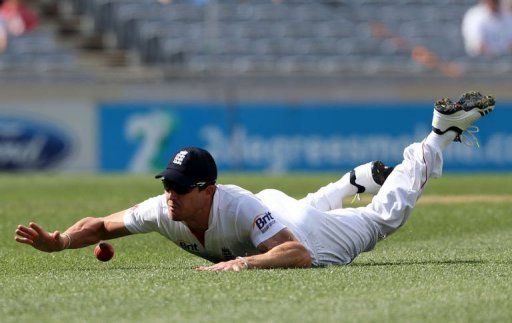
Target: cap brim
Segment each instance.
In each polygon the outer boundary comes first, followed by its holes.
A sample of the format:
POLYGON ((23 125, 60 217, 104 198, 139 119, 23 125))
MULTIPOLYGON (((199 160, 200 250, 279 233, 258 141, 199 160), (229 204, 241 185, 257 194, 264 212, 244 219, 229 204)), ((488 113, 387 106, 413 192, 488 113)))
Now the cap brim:
POLYGON ((191 180, 182 174, 182 173, 175 169, 165 169, 165 170, 155 176, 155 178, 159 179, 160 178, 164 178, 171 181, 181 185, 184 186, 191 186, 195 183, 191 180))

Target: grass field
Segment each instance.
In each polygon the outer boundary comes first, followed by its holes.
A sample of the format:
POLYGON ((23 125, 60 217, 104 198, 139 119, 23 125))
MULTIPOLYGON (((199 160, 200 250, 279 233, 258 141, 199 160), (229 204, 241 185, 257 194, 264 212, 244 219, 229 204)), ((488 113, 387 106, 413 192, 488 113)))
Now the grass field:
MULTIPOLYGON (((512 321, 512 193, 512 174, 470 176, 453 175, 431 182, 424 196, 430 202, 419 204, 408 222, 400 231, 378 244, 374 251, 362 255, 349 266, 296 270, 255 270, 238 273, 207 273, 193 271, 192 267, 208 263, 184 252, 157 234, 138 235, 112 241, 117 253, 109 263, 101 263, 94 258, 92 247, 49 254, 40 253, 13 240, 16 225, 36 221, 48 230, 63 230, 80 218, 87 216, 101 216, 130 206, 161 191, 160 184, 150 177, 102 176, 54 176, 46 175, 0 176, 0 322, 227 322, 338 322, 343 321, 372 322, 451 322, 512 321), (448 202, 436 203, 435 195, 442 195, 448 202), (466 196, 463 200, 449 201, 452 195, 466 196), (486 197, 499 196, 497 201, 486 197), (470 197, 480 197, 474 202, 470 197)), ((293 196, 299 197, 336 178, 329 175, 300 175, 284 177, 263 177, 255 175, 221 177, 220 182, 238 184, 254 191, 269 187, 279 188, 293 196)))

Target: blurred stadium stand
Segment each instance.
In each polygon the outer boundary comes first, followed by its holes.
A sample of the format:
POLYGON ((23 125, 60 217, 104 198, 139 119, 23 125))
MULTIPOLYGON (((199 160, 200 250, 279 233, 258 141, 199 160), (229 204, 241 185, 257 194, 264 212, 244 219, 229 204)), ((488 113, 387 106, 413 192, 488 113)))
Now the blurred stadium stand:
MULTIPOLYGON (((478 0, 208 0, 174 0, 166 5, 152 0, 26 0, 39 11, 40 25, 35 31, 9 39, 6 51, 0 54, 0 121, 6 123, 3 149, 18 147, 11 158, 4 152, 5 161, 23 162, 30 156, 41 156, 24 152, 32 147, 22 140, 27 133, 60 139, 63 147, 68 143, 74 153, 62 160, 62 170, 119 170, 144 155, 146 167, 162 151, 147 152, 146 148, 162 147, 159 140, 199 141, 204 136, 217 142, 215 146, 239 153, 239 143, 261 137, 265 139, 250 147, 262 147, 282 154, 278 144, 290 128, 287 112, 303 105, 314 111, 308 117, 319 114, 306 128, 323 136, 314 139, 329 151, 330 136, 348 129, 338 129, 338 119, 358 130, 362 125, 351 119, 365 115, 353 108, 348 115, 342 110, 327 114, 320 111, 337 107, 349 108, 354 104, 375 108, 378 114, 381 108, 405 105, 419 111, 439 97, 454 97, 467 90, 477 90, 494 95, 507 107, 512 100, 512 56, 492 59, 468 58, 464 51, 461 32, 462 15, 478 0), (238 115, 244 106, 271 108, 281 112, 268 115, 262 112, 248 121, 251 127, 238 127, 238 115), (165 122, 159 113, 160 109, 173 111, 168 117, 177 123, 171 135, 155 126, 154 118, 165 122), (17 133, 12 132, 12 121, 23 126, 17 133), (222 135, 210 136, 211 126, 222 135), (274 124, 266 129, 260 133, 260 125, 274 124), (141 143, 138 150, 132 152, 135 142, 141 143), (332 131, 323 127, 329 120, 332 131), (118 161, 128 163, 119 169, 118 161), (148 138, 157 140, 147 145, 148 138)), ((486 161, 503 169, 510 167, 508 155, 498 153, 510 151, 505 113, 495 127, 486 161)), ((370 115, 363 123, 368 127, 379 126, 384 133, 398 134, 403 130, 399 120, 370 115)), ((412 136, 420 129, 413 123, 408 123, 405 131, 412 136)), ((372 145, 360 144, 362 153, 372 152, 372 145)), ((359 142, 364 143, 373 135, 357 134, 359 142)), ((476 160, 470 155, 461 154, 469 161, 476 160)), ((274 156, 254 152, 251 156, 274 156)), ((387 154, 389 145, 382 144, 387 154)), ((312 145, 312 153, 320 146, 312 145)))
POLYGON ((28 34, 10 38, 6 51, 0 55, 0 70, 2 73, 25 72, 33 74, 42 73, 46 73, 50 74, 55 73, 75 72, 75 56, 71 50, 59 47, 56 43, 53 34, 48 32, 34 32, 28 34))
POLYGON ((67 6, 68 17, 80 20, 79 30, 98 40, 99 47, 108 50, 119 50, 126 55, 128 65, 139 64, 164 68, 168 73, 199 74, 210 73, 247 74, 300 74, 387 75, 394 74, 417 75, 440 73, 450 77, 486 73, 490 70, 495 74, 512 72, 512 61, 508 56, 491 62, 485 59, 466 58, 459 29, 464 12, 476 1, 472 0, 409 0, 281 1, 274 3, 269 0, 238 1, 234 0, 210 1, 204 5, 197 5, 192 1, 178 0, 163 4, 150 0, 61 0, 58 8, 67 6))
POLYGON ((309 1, 289 0, 280 1, 262 0, 211 0, 202 5, 190 0, 175 0, 165 4, 152 0, 44 0, 34 2, 40 9, 43 23, 40 31, 10 41, 7 51, 0 56, 0 70, 4 79, 28 71, 49 78, 70 78, 90 80, 173 80, 194 77, 224 76, 235 77, 310 77, 352 79, 364 78, 377 79, 401 78, 482 79, 511 78, 512 60, 509 56, 492 59, 466 57, 459 28, 465 11, 474 4, 476 0, 313 0, 309 1))

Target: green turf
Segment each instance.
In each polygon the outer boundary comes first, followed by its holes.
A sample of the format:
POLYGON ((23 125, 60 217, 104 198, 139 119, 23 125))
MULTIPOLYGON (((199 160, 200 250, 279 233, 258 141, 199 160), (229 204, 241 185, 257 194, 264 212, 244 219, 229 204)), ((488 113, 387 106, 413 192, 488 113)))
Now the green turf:
MULTIPOLYGON (((201 273, 190 268, 208 262, 185 253, 157 234, 132 236, 112 242, 116 250, 115 258, 107 263, 101 263, 94 258, 91 247, 50 254, 41 253, 13 241, 15 225, 33 220, 50 229, 64 229, 84 216, 100 216, 125 208, 161 191, 160 185, 149 177, 103 176, 58 176, 25 174, 21 176, 0 176, 0 322, 226 322, 352 322, 409 322, 416 321, 441 322, 512 321, 512 255, 512 202, 488 203, 426 204, 418 206, 407 224, 398 232, 379 244, 374 251, 361 255, 351 266, 296 270, 255 270, 238 273, 201 273)), ((425 194, 512 194, 512 175, 453 175, 432 182, 425 194)), ((297 197, 337 178, 333 175, 312 176, 264 177, 256 175, 226 175, 220 181, 236 183, 255 191, 268 187, 276 187, 297 197)))

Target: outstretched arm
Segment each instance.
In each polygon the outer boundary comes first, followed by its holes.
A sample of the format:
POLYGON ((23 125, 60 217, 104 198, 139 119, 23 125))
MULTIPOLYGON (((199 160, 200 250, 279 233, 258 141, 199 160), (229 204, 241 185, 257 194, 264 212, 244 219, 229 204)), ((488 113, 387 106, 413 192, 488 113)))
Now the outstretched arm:
POLYGON ((202 266, 197 268, 197 270, 204 271, 239 271, 251 268, 258 268, 262 269, 269 268, 306 268, 312 266, 312 261, 308 251, 303 244, 298 241, 289 230, 285 228, 269 239, 261 243, 258 248, 263 254, 245 257, 239 257, 233 260, 218 263, 211 266, 202 266))
POLYGON ((15 241, 26 244, 44 252, 51 252, 60 251, 69 248, 80 248, 94 244, 102 240, 106 240, 125 236, 130 234, 124 224, 123 217, 125 210, 102 218, 87 217, 79 221, 69 228, 63 234, 56 230, 52 233, 45 230, 37 224, 32 222, 27 226, 19 225, 16 230, 15 241))

